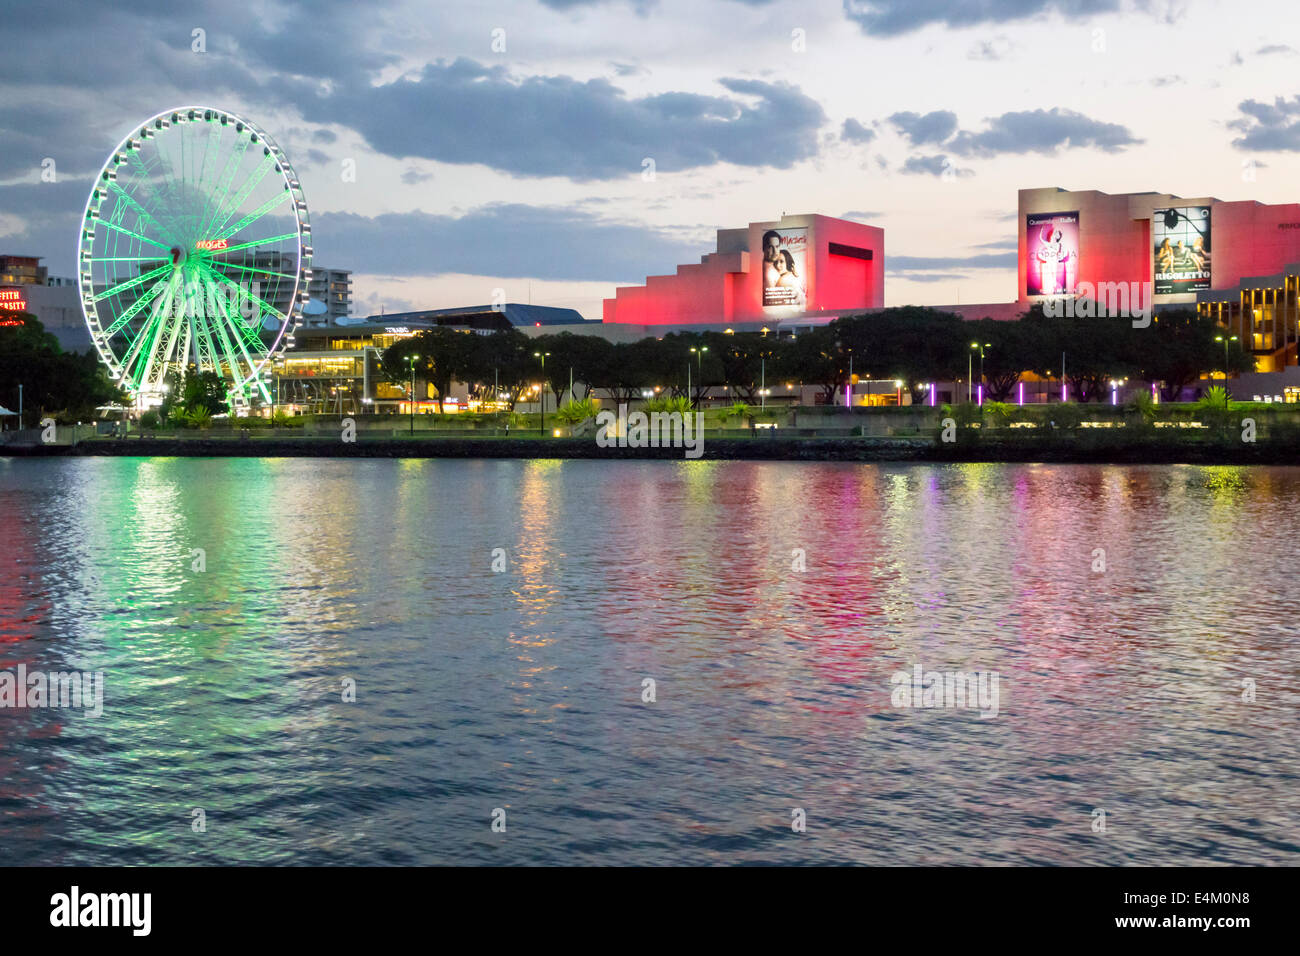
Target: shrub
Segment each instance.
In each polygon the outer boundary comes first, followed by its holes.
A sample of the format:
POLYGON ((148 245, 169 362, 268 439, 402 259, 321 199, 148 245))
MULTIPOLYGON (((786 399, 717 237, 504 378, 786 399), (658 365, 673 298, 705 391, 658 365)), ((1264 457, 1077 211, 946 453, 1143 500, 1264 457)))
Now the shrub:
POLYGON ((1127 404, 1126 408, 1132 413, 1139 417, 1143 423, 1151 423, 1157 416, 1157 404, 1154 398, 1149 392, 1143 390, 1137 392, 1127 404))
POLYGON ((1197 412, 1210 423, 1225 426, 1230 420, 1232 409, 1226 389, 1221 386, 1210 386, 1195 405, 1197 412))
POLYGON ((1058 429, 1075 429, 1081 424, 1085 412, 1077 402, 1063 402, 1049 405, 1045 414, 1049 423, 1058 429))
POLYGON ((563 424, 572 425, 578 424, 596 415, 598 410, 596 402, 590 397, 571 401, 560 407, 555 413, 556 419, 563 424))
POLYGON ((721 415, 724 420, 728 420, 734 418, 751 418, 755 410, 749 404, 742 402, 735 402, 734 404, 721 410, 721 415))
POLYGON ((140 427, 143 429, 154 430, 158 428, 160 420, 157 411, 150 410, 142 414, 140 420, 140 427))
POLYGON ((675 413, 688 414, 692 412, 693 408, 689 399, 681 397, 657 396, 644 403, 643 410, 647 413, 675 413))
POLYGON ((1004 427, 1012 421, 1016 413, 1016 407, 1008 403, 989 400, 984 405, 984 416, 993 427, 1004 427))
POLYGON ((207 428, 211 426, 213 415, 205 406, 197 406, 191 409, 179 410, 173 413, 173 419, 186 428, 207 428))

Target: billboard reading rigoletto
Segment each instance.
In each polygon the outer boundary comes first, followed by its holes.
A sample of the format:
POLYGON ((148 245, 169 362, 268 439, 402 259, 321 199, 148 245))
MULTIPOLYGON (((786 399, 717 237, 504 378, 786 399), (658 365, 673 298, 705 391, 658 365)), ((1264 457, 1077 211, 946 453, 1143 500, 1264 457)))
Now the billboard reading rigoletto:
POLYGON ((1076 291, 1078 268, 1079 213, 1073 212, 1030 214, 1026 218, 1027 255, 1026 292, 1027 296, 1047 296, 1072 295, 1076 291))
POLYGON ((763 236, 762 303, 764 308, 805 306, 808 296, 806 265, 806 254, 808 243, 808 230, 804 228, 766 230, 763 236))
POLYGON ((1200 291, 1211 288, 1211 211, 1209 206, 1190 206, 1154 210, 1152 216, 1154 294, 1161 295, 1200 291))

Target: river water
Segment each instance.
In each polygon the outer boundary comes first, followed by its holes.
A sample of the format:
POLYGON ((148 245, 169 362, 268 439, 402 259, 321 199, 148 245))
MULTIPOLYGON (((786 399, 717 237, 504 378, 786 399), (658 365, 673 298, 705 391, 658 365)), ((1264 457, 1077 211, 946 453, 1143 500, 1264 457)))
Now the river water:
POLYGON ((1296 625, 1300 469, 1172 466, 876 465, 840 463, 0 458, 0 672, 103 672, 103 709, 0 706, 0 864, 249 863, 304 864, 472 863, 1247 864, 1300 862, 1300 653, 1296 625), (980 671, 997 706, 908 706, 893 675, 980 671))

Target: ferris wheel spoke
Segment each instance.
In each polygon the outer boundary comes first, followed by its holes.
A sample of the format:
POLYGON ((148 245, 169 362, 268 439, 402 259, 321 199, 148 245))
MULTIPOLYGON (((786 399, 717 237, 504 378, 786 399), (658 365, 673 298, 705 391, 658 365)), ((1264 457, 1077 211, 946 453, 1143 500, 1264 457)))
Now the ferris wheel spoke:
POLYGON ((151 244, 170 253, 171 246, 129 230, 119 225, 101 219, 97 221, 97 226, 102 226, 144 242, 151 244))
POLYGON ((161 292, 169 285, 169 279, 162 279, 147 291, 131 306, 109 325, 102 333, 105 339, 115 334, 123 328, 161 292))
MULTIPOLYGON (((128 184, 134 191, 138 191, 146 201, 142 204, 149 210, 165 208, 162 203, 158 190, 154 185, 152 171, 141 155, 139 149, 128 151, 129 161, 136 171, 132 179, 128 184)), ((172 229, 165 229, 164 232, 170 235, 172 229)))
POLYGON ((223 230, 232 216, 241 208, 248 197, 265 176, 275 163, 275 156, 271 154, 263 158, 233 198, 227 203, 223 205, 224 217, 215 226, 217 231, 223 230))
POLYGON ((82 261, 94 263, 97 262, 156 262, 160 261, 160 257, 156 254, 152 254, 147 256, 105 257, 84 257, 82 261))
POLYGON ((168 365, 172 360, 180 334, 192 307, 191 290, 184 289, 177 308, 167 310, 167 318, 150 354, 146 370, 146 382, 152 386, 160 386, 164 382, 168 365))
POLYGON ((109 288, 94 296, 94 301, 98 302, 104 299, 136 287, 155 278, 172 269, 173 265, 169 263, 148 272, 144 273, 137 277, 109 288))
POLYGON ((169 313, 180 273, 175 271, 161 294, 155 301, 149 317, 130 344, 121 364, 124 375, 134 384, 138 386, 140 379, 136 370, 142 355, 147 354, 144 348, 145 344, 153 340, 165 314, 169 313))
POLYGON ((197 224, 201 226, 206 224, 211 203, 214 194, 212 190, 206 188, 210 177, 216 173, 216 165, 220 155, 220 145, 224 132, 224 127, 217 123, 209 123, 208 137, 205 146, 199 180, 199 187, 204 193, 204 205, 197 224))
POLYGON ((227 239, 237 234, 251 224, 259 220, 285 201, 286 199, 291 198, 290 190, 284 190, 278 195, 269 200, 231 226, 222 229, 216 239, 227 239))
POLYGON ((167 229, 162 226, 153 215, 124 190, 122 186, 114 180, 110 180, 108 185, 110 190, 114 192, 119 198, 123 202, 135 211, 137 215, 137 222, 142 221, 147 225, 151 225, 156 229, 160 236, 169 242, 174 244, 174 240, 167 229))
POLYGON ((245 273, 254 273, 262 275, 266 275, 289 280, 294 280, 298 277, 291 274, 285 273, 243 265, 239 263, 230 263, 220 260, 215 260, 210 264, 213 266, 222 266, 227 268, 239 270, 240 274, 245 273))
POLYGON ((164 190, 164 197, 173 198, 177 195, 176 181, 172 164, 170 159, 162 147, 157 141, 157 134, 153 138, 155 145, 158 163, 163 173, 166 183, 164 190))
POLYGON ((213 323, 213 327, 226 357, 227 366, 231 376, 242 385, 244 378, 240 373, 240 351, 251 369, 253 362, 244 349, 238 335, 232 340, 227 331, 227 326, 234 328, 237 324, 237 320, 233 320, 229 314, 222 310, 218 309, 214 318, 221 320, 213 323))
POLYGON ((155 381, 152 373, 157 364, 157 357, 168 330, 174 325, 179 303, 176 295, 177 289, 171 289, 168 294, 168 302, 162 310, 149 338, 137 361, 137 380, 146 386, 162 384, 162 375, 155 381))
POLYGON ((215 270, 210 270, 212 277, 224 284, 236 290, 238 295, 256 304, 268 313, 279 318, 282 325, 287 316, 275 306, 215 270))
POLYGON ((205 217, 203 224, 203 230, 205 234, 210 231, 222 209, 225 200, 230 194, 230 189, 236 172, 241 165, 250 142, 248 138, 240 137, 237 141, 234 150, 228 159, 220 180, 210 197, 216 201, 210 218, 205 217))
MULTIPOLYGON (((297 233, 289 233, 281 235, 243 242, 220 251, 213 254, 211 258, 213 262, 224 262, 218 256, 230 253, 291 240, 295 240, 299 237, 297 233)), ((228 263, 232 266, 237 266, 237 263, 228 263)))
POLYGON ((195 343, 196 365, 200 370, 209 369, 220 375, 220 365, 217 350, 213 343, 211 332, 205 316, 196 316, 191 321, 194 330, 193 337, 195 343))
MULTIPOLYGON (((184 324, 182 330, 180 344, 177 350, 177 361, 183 366, 188 365, 188 359, 190 355, 193 331, 193 322, 187 320, 184 324)), ((197 371, 203 370, 195 363, 197 371)))

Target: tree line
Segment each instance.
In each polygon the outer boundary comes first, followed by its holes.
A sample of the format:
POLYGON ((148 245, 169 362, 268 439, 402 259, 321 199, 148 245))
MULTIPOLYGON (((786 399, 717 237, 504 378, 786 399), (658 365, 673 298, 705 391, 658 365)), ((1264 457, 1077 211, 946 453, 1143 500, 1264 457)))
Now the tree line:
POLYGON ((1254 358, 1237 342, 1228 342, 1226 361, 1222 331, 1211 318, 1187 308, 1161 310, 1147 328, 1134 328, 1129 318, 1104 315, 1090 318, 1050 317, 1036 306, 1016 320, 969 320, 940 310, 909 306, 838 318, 827 325, 793 336, 756 333, 677 332, 624 344, 570 332, 529 337, 512 328, 483 336, 440 327, 400 340, 381 354, 381 373, 395 383, 415 379, 433 387, 440 403, 454 381, 468 384, 472 397, 489 398, 495 387, 512 410, 533 383, 544 383, 559 405, 573 383, 575 397, 583 400, 599 389, 618 402, 630 401, 649 389, 698 404, 708 388, 726 387, 736 399, 753 405, 763 384, 792 383, 818 387, 827 403, 849 383, 850 369, 859 379, 902 380, 916 404, 925 400, 928 383, 966 381, 969 368, 980 381, 979 347, 983 352, 983 382, 987 399, 1008 401, 1026 372, 1059 380, 1063 361, 1071 396, 1080 401, 1101 401, 1109 392, 1110 379, 1156 381, 1169 401, 1207 372, 1251 372, 1254 358))
MULTIPOLYGON (((35 427, 46 414, 61 422, 89 421, 97 417, 97 406, 128 401, 126 394, 112 382, 97 355, 91 350, 81 353, 64 352, 55 336, 46 332, 37 317, 29 313, 0 313, 16 324, 0 324, 0 404, 18 412, 20 384, 22 388, 23 419, 25 427, 35 427)), ((7 419, 9 426, 15 424, 15 419, 7 419)))

